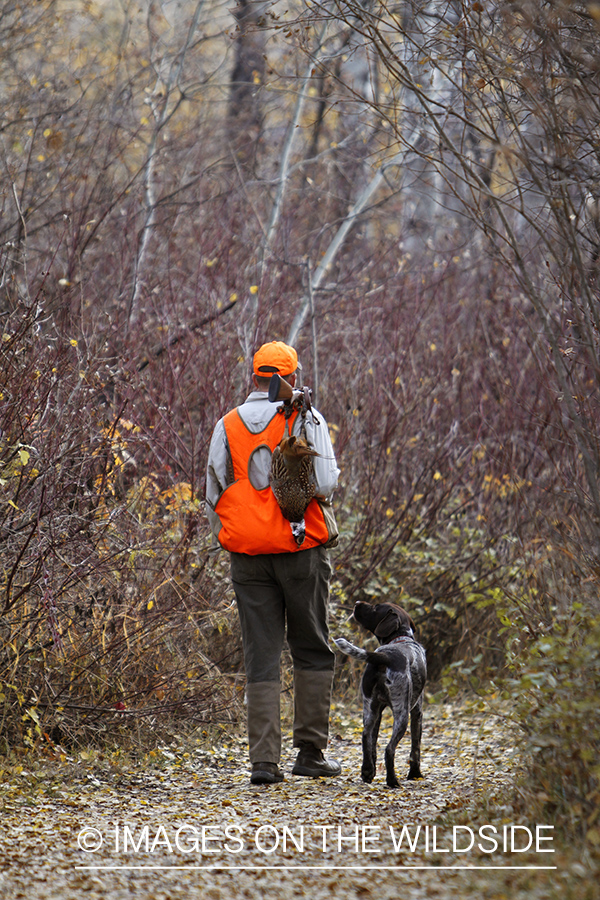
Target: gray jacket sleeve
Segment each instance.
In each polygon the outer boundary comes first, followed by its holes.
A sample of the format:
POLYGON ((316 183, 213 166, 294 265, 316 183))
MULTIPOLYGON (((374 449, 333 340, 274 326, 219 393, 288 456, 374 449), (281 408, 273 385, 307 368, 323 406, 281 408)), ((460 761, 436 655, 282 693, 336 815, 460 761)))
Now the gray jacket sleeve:
MULTIPOLYGON (((337 465, 327 423, 324 417, 315 409, 314 416, 309 412, 306 417, 306 431, 307 439, 319 454, 313 461, 314 476, 317 494, 329 500, 337 486, 340 471, 337 465)), ((299 415, 294 424, 293 433, 299 434, 302 426, 301 418, 299 415)))
POLYGON ((206 486, 206 512, 213 534, 217 535, 221 527, 219 519, 214 510, 218 500, 228 484, 228 470, 229 450, 224 423, 222 418, 215 427, 210 444, 207 469, 206 486))

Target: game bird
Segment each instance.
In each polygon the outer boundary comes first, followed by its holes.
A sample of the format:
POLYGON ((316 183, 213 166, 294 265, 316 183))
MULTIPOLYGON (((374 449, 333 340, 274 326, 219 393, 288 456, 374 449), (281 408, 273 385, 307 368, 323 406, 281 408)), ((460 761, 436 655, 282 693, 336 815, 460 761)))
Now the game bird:
POLYGON ((290 523, 292 533, 297 544, 301 545, 305 539, 305 530, 304 513, 315 493, 315 485, 312 479, 314 457, 320 455, 303 439, 292 435, 283 439, 273 452, 269 479, 272 490, 284 516, 290 523))

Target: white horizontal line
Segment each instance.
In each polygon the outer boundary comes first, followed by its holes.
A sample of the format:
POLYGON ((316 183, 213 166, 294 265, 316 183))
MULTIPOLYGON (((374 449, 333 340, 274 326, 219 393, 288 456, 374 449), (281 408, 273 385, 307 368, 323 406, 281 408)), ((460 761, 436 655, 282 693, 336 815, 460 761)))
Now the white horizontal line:
POLYGON ((204 866, 194 865, 169 866, 165 865, 111 866, 91 866, 76 866, 76 870, 112 871, 135 870, 202 870, 213 871, 217 870, 230 871, 239 871, 243 870, 264 871, 270 870, 287 871, 313 870, 318 871, 370 871, 374 870, 383 871, 424 870, 438 871, 445 870, 556 870, 558 866, 547 866, 525 865, 521 866, 507 865, 481 865, 430 866, 424 865, 389 866, 321 866, 311 865, 289 866, 255 866, 245 865, 235 866, 213 865, 204 866))

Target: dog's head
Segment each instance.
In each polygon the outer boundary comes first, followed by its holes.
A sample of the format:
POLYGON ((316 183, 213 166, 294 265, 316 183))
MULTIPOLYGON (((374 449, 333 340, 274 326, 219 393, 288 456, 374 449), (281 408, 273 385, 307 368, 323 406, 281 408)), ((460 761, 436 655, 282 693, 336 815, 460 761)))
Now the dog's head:
POLYGON ((415 626, 409 614, 400 606, 390 603, 382 603, 375 606, 365 602, 359 601, 355 604, 353 615, 357 622, 375 635, 382 645, 399 636, 412 636, 415 630, 415 626))

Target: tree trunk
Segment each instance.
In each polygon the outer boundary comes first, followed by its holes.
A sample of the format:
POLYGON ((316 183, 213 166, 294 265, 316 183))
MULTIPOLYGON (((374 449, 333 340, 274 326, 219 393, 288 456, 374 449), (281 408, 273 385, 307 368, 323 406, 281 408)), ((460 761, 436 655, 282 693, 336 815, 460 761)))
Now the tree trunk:
POLYGON ((262 0, 239 0, 239 4, 232 11, 237 23, 237 32, 235 40, 235 59, 231 75, 228 117, 228 135, 232 151, 241 166, 252 168, 256 157, 257 145, 262 132, 261 86, 264 82, 265 68, 265 46, 266 36, 263 26, 263 18, 266 5, 262 0))

